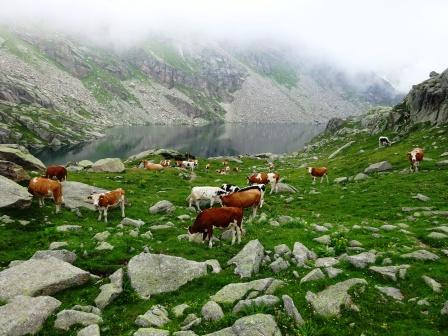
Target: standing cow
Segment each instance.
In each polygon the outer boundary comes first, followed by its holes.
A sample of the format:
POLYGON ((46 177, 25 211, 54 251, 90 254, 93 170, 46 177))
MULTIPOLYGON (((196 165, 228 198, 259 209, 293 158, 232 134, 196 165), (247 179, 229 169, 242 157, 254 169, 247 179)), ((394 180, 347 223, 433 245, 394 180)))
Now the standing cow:
POLYGON ((388 137, 384 136, 380 136, 378 141, 379 145, 379 148, 384 147, 386 147, 391 146, 391 142, 388 137))
POLYGON ((269 184, 271 185, 271 189, 270 193, 271 195, 274 190, 278 193, 278 184, 280 176, 278 173, 267 173, 261 172, 263 173, 256 173, 252 175, 247 177, 248 181, 250 185, 255 184, 265 184, 263 185, 269 184))
POLYGON ((420 162, 423 160, 424 156, 424 150, 420 148, 414 148, 413 150, 407 153, 409 161, 410 161, 410 168, 411 172, 418 172, 420 162))
POLYGON ((328 174, 328 169, 325 167, 309 167, 307 168, 306 168, 309 174, 312 176, 313 180, 312 184, 315 184, 317 178, 320 177, 321 179, 321 184, 325 176, 327 183, 329 183, 328 174))
POLYGON ((115 206, 120 205, 121 210, 123 219, 125 216, 125 191, 121 188, 108 192, 102 193, 93 193, 87 198, 92 200, 95 207, 99 212, 98 221, 101 221, 102 215, 104 213, 104 220, 107 224, 107 219, 108 209, 115 206))
POLYGON ((34 177, 30 182, 28 188, 29 193, 38 198, 40 208, 44 206, 44 198, 48 197, 52 197, 56 205, 56 214, 60 211, 61 204, 63 203, 62 188, 62 184, 58 181, 42 177, 34 177))
POLYGON ((57 165, 51 165, 46 168, 45 176, 43 177, 50 179, 56 179, 61 182, 66 181, 67 177, 67 171, 65 167, 57 165))

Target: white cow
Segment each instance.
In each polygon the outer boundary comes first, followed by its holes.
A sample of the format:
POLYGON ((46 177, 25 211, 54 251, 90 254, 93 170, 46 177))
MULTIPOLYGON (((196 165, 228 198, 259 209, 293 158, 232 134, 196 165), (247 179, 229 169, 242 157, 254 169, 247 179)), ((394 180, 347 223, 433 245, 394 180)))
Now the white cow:
POLYGON ((390 145, 392 144, 388 137, 384 136, 380 136, 378 141, 379 143, 379 148, 384 147, 392 146, 390 145))
POLYGON ((189 205, 191 208, 193 201, 200 212, 200 208, 199 201, 202 200, 206 200, 210 201, 210 207, 212 207, 215 202, 222 205, 221 201, 220 196, 226 194, 226 191, 218 187, 205 186, 201 187, 193 187, 190 194, 186 200, 189 201, 189 205))
POLYGON ((190 168, 192 172, 198 165, 198 160, 194 160, 192 161, 182 161, 181 163, 181 167, 186 168, 190 168))

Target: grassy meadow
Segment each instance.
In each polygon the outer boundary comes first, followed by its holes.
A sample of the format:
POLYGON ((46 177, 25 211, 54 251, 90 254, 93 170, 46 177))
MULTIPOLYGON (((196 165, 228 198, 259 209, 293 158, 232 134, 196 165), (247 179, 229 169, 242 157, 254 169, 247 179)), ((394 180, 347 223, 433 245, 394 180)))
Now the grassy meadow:
MULTIPOLYGON (((218 259, 224 270, 219 274, 211 274, 191 282, 172 293, 152 296, 150 300, 142 300, 136 294, 125 276, 124 292, 103 311, 102 335, 132 335, 138 328, 134 323, 137 316, 144 313, 154 304, 161 304, 169 309, 185 302, 191 307, 185 312, 200 315, 201 308, 211 296, 228 283, 242 282, 233 272, 234 267, 225 265, 249 240, 259 239, 267 251, 284 242, 291 248, 298 241, 315 251, 319 257, 339 255, 346 252, 349 240, 358 240, 367 251, 374 249, 379 254, 375 265, 381 265, 383 258, 390 258, 393 265, 410 264, 406 278, 393 283, 366 269, 356 269, 344 260, 336 266, 344 271, 335 278, 302 283, 292 275, 294 270, 302 277, 311 270, 292 265, 285 271, 275 274, 265 265, 254 278, 274 277, 287 283, 276 295, 289 294, 307 324, 297 328, 280 306, 248 309, 234 315, 231 306, 224 306, 225 318, 216 322, 204 322, 193 329, 199 336, 231 325, 239 317, 257 312, 272 313, 284 335, 304 336, 331 335, 384 335, 405 336, 448 335, 448 317, 439 314, 444 302, 448 300, 448 256, 440 251, 448 247, 448 240, 432 240, 427 237, 430 228, 448 223, 448 217, 424 217, 420 211, 403 212, 402 207, 432 206, 437 210, 448 210, 448 167, 437 166, 441 153, 448 151, 448 127, 441 128, 419 127, 390 147, 378 149, 377 136, 361 133, 343 136, 322 135, 313 142, 320 145, 311 150, 275 160, 276 170, 286 182, 299 190, 296 194, 271 194, 267 191, 264 205, 255 221, 249 221, 250 210, 245 211, 245 233, 241 244, 232 246, 226 242, 216 242, 212 250, 206 245, 177 240, 177 236, 184 233, 196 214, 187 209, 186 199, 192 186, 218 186, 223 183, 246 185, 246 176, 253 171, 267 171, 267 160, 243 156, 243 164, 230 163, 231 167, 240 167, 241 172, 219 175, 214 170, 221 167, 221 162, 200 158, 196 179, 190 181, 173 168, 158 173, 135 168, 137 162, 129 163, 125 172, 120 174, 82 172, 69 174, 69 180, 78 181, 107 189, 124 188, 129 202, 125 212, 128 217, 146 222, 139 232, 145 233, 151 225, 173 222, 175 228, 153 231, 153 239, 130 236, 131 227, 117 228, 121 220, 120 211, 116 209, 109 211, 109 223, 97 222, 97 213, 81 208, 82 218, 64 208, 60 214, 54 214, 54 205, 50 200, 42 210, 34 199, 31 208, 20 210, 0 210, 17 221, 0 226, 0 270, 7 267, 10 261, 30 258, 36 250, 46 250, 53 241, 67 241, 69 249, 79 256, 73 265, 105 278, 147 247, 151 252, 178 256, 199 261, 218 259), (305 299, 306 291, 319 292, 329 285, 354 277, 365 279, 368 283, 364 292, 353 298, 360 312, 344 310, 338 318, 324 319, 317 317, 305 299), (371 174, 367 180, 337 184, 332 181, 337 177, 357 175, 370 164, 385 160, 394 165, 391 172, 371 174), (416 146, 424 147, 426 154, 419 173, 410 174, 406 153, 416 146), (305 168, 308 164, 312 166, 328 166, 330 183, 317 183, 313 186, 305 168), (424 248, 440 256, 438 261, 425 262, 402 259, 400 255, 424 248), (150 214, 147 209, 159 200, 170 200, 177 208, 172 214, 150 214), (93 235, 106 230, 113 234, 106 240, 115 247, 112 251, 97 251, 93 235), (401 303, 381 294, 374 285, 398 287, 405 297, 401 303), (400 231, 400 227, 391 231, 380 230, 377 238, 365 226, 379 227, 385 224, 406 224, 408 233, 400 231), (442 284, 443 293, 434 293, 420 278, 426 274, 442 284), (64 224, 82 225, 82 230, 71 232, 56 232, 56 226, 64 224), (295 220, 277 227, 268 222, 283 215, 291 216, 295 220), (331 160, 329 154, 352 139, 356 142, 331 160), (324 234, 332 236, 329 248, 312 240, 324 234), (332 228, 326 233, 316 232, 311 225, 330 223, 332 228), (411 197, 419 192, 431 198, 427 203, 411 197), (430 306, 419 306, 410 298, 428 299, 430 306), (188 213, 192 220, 182 221, 176 217, 188 213), (268 221, 258 222, 260 213, 266 213, 268 221), (211 170, 204 170, 206 162, 211 162, 211 170), (32 221, 27 225, 21 225, 18 220, 32 221)), ((66 290, 55 295, 62 303, 60 310, 71 307, 76 304, 93 305, 101 284, 106 283, 107 279, 98 283, 93 281, 83 286, 66 290)), ((80 328, 73 328, 67 333, 53 328, 55 316, 47 320, 39 335, 75 335, 80 328)), ((164 329, 179 331, 182 320, 170 315, 171 321, 164 329)), ((162 157, 149 157, 157 162, 162 157)))

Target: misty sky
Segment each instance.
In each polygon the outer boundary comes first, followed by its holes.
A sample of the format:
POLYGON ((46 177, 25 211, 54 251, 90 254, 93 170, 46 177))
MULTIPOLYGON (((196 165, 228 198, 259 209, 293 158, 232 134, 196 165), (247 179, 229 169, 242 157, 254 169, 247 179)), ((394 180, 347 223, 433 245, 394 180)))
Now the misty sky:
POLYGON ((142 40, 152 32, 195 35, 202 34, 214 39, 233 39, 241 42, 265 39, 275 39, 315 58, 336 63, 350 70, 373 71, 389 80, 400 90, 407 91, 411 86, 427 78, 431 70, 442 71, 448 67, 448 1, 444 0, 259 0, 126 0, 0 0, 0 22, 9 25, 15 23, 28 23, 46 25, 58 31, 86 35, 97 41, 109 41, 118 46, 127 47, 142 40))

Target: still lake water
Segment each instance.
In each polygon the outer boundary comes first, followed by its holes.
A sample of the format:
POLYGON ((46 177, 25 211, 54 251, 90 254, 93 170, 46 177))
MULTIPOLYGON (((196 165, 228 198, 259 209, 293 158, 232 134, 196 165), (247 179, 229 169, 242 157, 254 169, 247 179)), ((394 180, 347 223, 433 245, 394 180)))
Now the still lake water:
POLYGON ((278 153, 292 152, 299 150, 316 135, 323 131, 324 125, 308 124, 214 124, 198 127, 179 125, 172 126, 159 125, 117 127, 107 130, 105 136, 92 142, 81 144, 75 147, 54 149, 49 148, 33 153, 46 164, 64 164, 70 161, 79 161, 85 159, 93 161, 108 157, 118 157, 123 159, 148 149, 165 148, 177 149, 182 152, 189 152, 196 156, 205 157, 224 155, 253 154, 265 152, 278 153))

